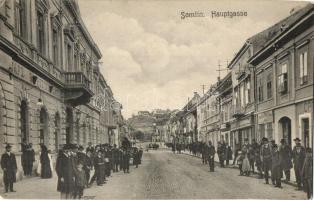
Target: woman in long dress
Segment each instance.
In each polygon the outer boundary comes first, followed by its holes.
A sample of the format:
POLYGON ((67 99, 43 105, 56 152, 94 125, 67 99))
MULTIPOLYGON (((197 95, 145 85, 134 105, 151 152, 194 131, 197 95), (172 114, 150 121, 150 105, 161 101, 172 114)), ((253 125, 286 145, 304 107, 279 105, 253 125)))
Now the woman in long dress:
POLYGON ((50 178, 52 177, 51 164, 50 166, 51 161, 48 154, 48 150, 46 146, 45 145, 41 145, 41 153, 40 157, 41 169, 41 178, 50 178))

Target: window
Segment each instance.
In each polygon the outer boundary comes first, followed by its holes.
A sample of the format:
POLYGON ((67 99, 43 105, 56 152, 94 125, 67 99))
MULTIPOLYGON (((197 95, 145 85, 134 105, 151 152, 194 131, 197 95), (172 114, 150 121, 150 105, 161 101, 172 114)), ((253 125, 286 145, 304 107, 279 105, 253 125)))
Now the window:
POLYGON ((306 51, 300 54, 300 85, 306 84, 308 80, 306 79, 308 78, 307 73, 307 51, 306 51))
POLYGON ((274 139, 273 138, 273 136, 272 123, 270 122, 271 123, 266 123, 266 133, 267 133, 266 137, 270 140, 274 139))
POLYGON ((52 28, 52 46, 53 60, 56 66, 57 65, 59 64, 59 37, 58 30, 54 28, 53 30, 52 28))
POLYGON ((68 71, 72 71, 72 48, 70 44, 67 44, 66 48, 67 50, 67 61, 68 71))
POLYGON ((265 136, 265 124, 259 124, 259 132, 260 138, 266 137, 265 136))
POLYGON ((23 100, 22 102, 21 100, 20 111, 20 123, 21 137, 21 141, 26 141, 27 143, 29 139, 28 134, 28 109, 27 104, 25 100, 23 100))
POLYGON ((270 73, 267 77, 267 99, 273 98, 272 97, 272 76, 270 73))
POLYGON ((245 96, 245 104, 249 104, 251 100, 250 95, 250 80, 249 77, 246 81, 246 85, 245 96))
POLYGON ((259 80, 258 89, 258 98, 259 102, 262 102, 264 100, 263 97, 263 90, 262 79, 259 80))
POLYGON ((244 84, 242 83, 240 87, 240 95, 241 103, 241 107, 244 107, 245 104, 244 99, 244 84))
POLYGON ((15 4, 15 30, 18 35, 24 39, 27 39, 26 30, 26 1, 24 0, 17 0, 15 4))
POLYGON ((287 64, 285 63, 286 64, 282 64, 280 69, 280 73, 278 79, 279 92, 282 94, 286 94, 288 90, 288 77, 287 68, 287 64))
POLYGON ((44 17, 42 12, 38 11, 37 12, 37 47, 40 53, 43 55, 45 54, 45 41, 44 36, 45 38, 44 33, 45 35, 44 30, 44 17))

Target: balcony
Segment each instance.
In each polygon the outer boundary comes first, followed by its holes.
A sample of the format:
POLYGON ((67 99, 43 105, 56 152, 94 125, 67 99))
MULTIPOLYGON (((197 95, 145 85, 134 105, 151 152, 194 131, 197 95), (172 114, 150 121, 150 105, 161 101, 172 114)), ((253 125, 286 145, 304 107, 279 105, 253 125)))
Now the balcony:
POLYGON ((88 103, 93 95, 93 93, 90 88, 90 82, 85 75, 81 72, 66 72, 65 74, 64 72, 65 88, 65 101, 70 104, 74 107, 78 105, 80 105, 88 103))
POLYGON ((233 115, 231 115, 235 118, 240 118, 244 116, 245 114, 245 108, 243 107, 234 107, 233 110, 233 115))

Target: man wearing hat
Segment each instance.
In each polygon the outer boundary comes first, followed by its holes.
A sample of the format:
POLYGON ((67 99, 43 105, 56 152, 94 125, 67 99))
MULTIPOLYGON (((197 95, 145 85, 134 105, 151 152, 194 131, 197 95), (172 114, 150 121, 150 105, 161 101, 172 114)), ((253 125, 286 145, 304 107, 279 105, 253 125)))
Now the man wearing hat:
POLYGON ((282 160, 281 164, 281 168, 283 171, 285 175, 286 179, 286 181, 290 181, 290 170, 292 167, 292 150, 290 146, 291 145, 286 144, 286 143, 285 139, 281 139, 280 143, 281 143, 279 147, 279 153, 282 160))
POLYGON ((74 175, 75 164, 73 161, 71 150, 73 147, 73 145, 68 144, 64 145, 63 150, 59 152, 56 163, 56 171, 58 178, 57 189, 61 194, 61 199, 72 199, 72 195, 74 191, 75 184, 74 179, 75 181, 75 173, 74 175))
POLYGON ((263 142, 263 144, 261 148, 261 159, 263 164, 263 168, 266 184, 269 184, 269 172, 271 169, 272 162, 271 164, 272 158, 272 148, 269 142, 268 143, 268 139, 264 137, 262 140, 263 142))
POLYGON ((13 184, 16 180, 16 176, 17 166, 15 155, 11 152, 11 148, 12 148, 10 144, 7 144, 5 148, 6 150, 6 151, 3 155, 2 153, 1 162, 1 167, 3 171, 3 180, 5 187, 5 192, 7 193, 10 188, 10 192, 15 192, 13 189, 13 184))
POLYGON ((298 190, 301 190, 302 188, 302 184, 301 173, 305 157, 305 148, 301 145, 301 141, 299 138, 295 138, 294 140, 296 145, 294 147, 292 153, 294 167, 296 179, 298 187, 298 190))

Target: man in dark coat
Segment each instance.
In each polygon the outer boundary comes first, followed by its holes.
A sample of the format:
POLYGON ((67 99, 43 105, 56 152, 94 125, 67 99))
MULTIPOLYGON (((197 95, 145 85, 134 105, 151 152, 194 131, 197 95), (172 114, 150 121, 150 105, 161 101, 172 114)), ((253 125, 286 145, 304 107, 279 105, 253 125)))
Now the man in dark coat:
POLYGON ((226 165, 228 166, 229 165, 229 161, 233 159, 232 157, 232 153, 233 153, 231 148, 229 144, 227 142, 226 144, 225 153, 226 165))
POLYGON ((304 162, 305 156, 305 148, 301 145, 301 141, 299 138, 295 138, 294 140, 296 144, 292 151, 295 174, 298 187, 299 190, 302 190, 302 182, 301 173, 304 162))
POLYGON ((15 155, 11 152, 11 148, 12 148, 10 144, 7 144, 6 147, 6 151, 3 155, 2 153, 1 162, 1 167, 3 171, 3 180, 5 187, 5 192, 7 193, 9 190, 10 188, 10 192, 15 192, 13 188, 13 184, 16 180, 16 176, 17 166, 15 155))
POLYGON ((225 145, 223 143, 219 142, 218 143, 217 154, 218 154, 220 165, 220 167, 224 167, 225 153, 226 149, 225 151, 225 145))
POLYGON ((83 168, 85 172, 86 177, 86 181, 87 187, 89 187, 90 173, 90 172, 93 168, 93 158, 92 153, 89 149, 86 153, 85 162, 85 166, 83 168))
POLYGON ((281 167, 281 168, 285 174, 286 180, 286 181, 290 181, 290 170, 292 167, 292 151, 291 147, 287 144, 286 145, 285 139, 281 139, 280 143, 281 143, 280 147, 279 148, 279 152, 282 160, 281 167))
POLYGON ((264 176, 265 178, 266 184, 269 184, 269 172, 271 169, 272 153, 272 149, 270 143, 269 143, 267 138, 262 138, 263 144, 261 148, 261 158, 263 165, 264 176))
POLYGON ((56 165, 56 171, 58 178, 57 189, 61 194, 61 199, 71 199, 74 191, 75 183, 75 161, 71 155, 71 145, 68 144, 63 147, 63 150, 60 150, 57 158, 56 165))
POLYGON ((208 144, 208 152, 209 158, 208 158, 210 170, 210 172, 214 172, 214 162, 215 152, 216 154, 215 149, 215 147, 213 146, 211 141, 209 141, 208 144))
POLYGON ((140 145, 139 152, 139 164, 141 164, 142 160, 143 153, 143 149, 140 145))
POLYGON ((133 156, 134 154, 133 159, 133 163, 136 167, 137 169, 140 161, 140 157, 139 152, 137 147, 135 147, 134 150, 133 156))
POLYGON ((124 173, 129 173, 129 169, 130 155, 129 149, 124 149, 123 152, 123 169, 124 173))
POLYGON ((313 157, 312 150, 311 148, 307 148, 306 151, 306 155, 304 163, 302 170, 302 177, 304 181, 304 185, 307 193, 307 197, 308 199, 312 199, 313 195, 313 157))
POLYGON ((119 157, 119 149, 118 149, 116 144, 114 144, 114 146, 111 152, 112 152, 112 164, 113 172, 118 172, 119 170, 119 161, 120 163, 119 159, 120 155, 119 157))
POLYGON ((111 150, 110 150, 108 145, 105 145, 103 153, 103 155, 105 163, 105 176, 108 177, 111 175, 111 167, 112 169, 111 162, 111 157, 112 155, 111 150))
POLYGON ((275 186, 276 187, 281 188, 281 184, 282 172, 281 165, 282 159, 279 152, 277 144, 273 145, 272 162, 272 177, 273 183, 275 186))

